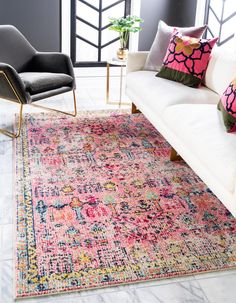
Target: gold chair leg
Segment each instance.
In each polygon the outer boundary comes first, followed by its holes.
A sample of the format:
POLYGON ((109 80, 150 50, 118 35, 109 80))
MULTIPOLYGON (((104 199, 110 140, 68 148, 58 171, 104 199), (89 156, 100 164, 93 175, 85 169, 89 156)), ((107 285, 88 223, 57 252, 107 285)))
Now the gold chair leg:
POLYGON ((52 108, 47 107, 37 104, 30 104, 30 105, 35 107, 40 108, 51 111, 60 113, 75 117, 76 117, 77 113, 77 109, 76 98, 75 90, 73 90, 74 107, 74 111, 73 113, 67 112, 52 108))
POLYGON ((7 100, 9 101, 19 103, 20 105, 19 119, 18 124, 18 129, 17 133, 13 133, 3 129, 0 129, 0 133, 1 133, 8 136, 12 138, 16 138, 20 136, 22 126, 23 116, 23 103, 18 95, 18 94, 14 86, 11 82, 6 73, 2 71, 0 71, 0 75, 4 75, 3 76, 6 80, 8 84, 15 96, 18 102, 17 102, 13 100, 7 100))
POLYGON ((173 147, 171 147, 170 158, 171 161, 178 161, 182 159, 182 158, 173 147))
POLYGON ((22 126, 23 118, 23 105, 24 104, 20 103, 19 121, 18 122, 18 131, 15 133, 13 133, 3 129, 0 129, 0 133, 1 133, 8 136, 12 138, 16 138, 20 136, 22 126))

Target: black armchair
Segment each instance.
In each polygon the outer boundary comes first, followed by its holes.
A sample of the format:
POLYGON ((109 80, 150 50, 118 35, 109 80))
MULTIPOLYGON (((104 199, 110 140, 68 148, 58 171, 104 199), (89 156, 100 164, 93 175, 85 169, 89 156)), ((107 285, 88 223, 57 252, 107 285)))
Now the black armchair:
POLYGON ((37 52, 21 33, 14 27, 9 25, 8 25, 0 25, 0 98, 6 99, 20 104, 20 109, 18 129, 17 133, 12 133, 6 130, 0 129, 0 132, 14 138, 18 137, 20 134, 23 117, 23 108, 24 104, 30 104, 34 106, 74 116, 77 114, 76 105, 75 86, 75 79, 72 64, 70 59, 68 56, 61 53, 49 53, 37 52), (70 113, 42 106, 34 103, 36 101, 63 93, 68 92, 69 91, 73 91, 74 103, 74 112, 70 113))

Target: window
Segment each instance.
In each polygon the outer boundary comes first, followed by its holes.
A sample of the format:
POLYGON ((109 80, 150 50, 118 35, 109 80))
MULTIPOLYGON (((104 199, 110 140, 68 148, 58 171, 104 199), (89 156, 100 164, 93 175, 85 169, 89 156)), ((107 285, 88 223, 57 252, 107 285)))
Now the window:
POLYGON ((131 0, 71 0, 71 7, 71 56, 74 66, 103 66, 105 61, 113 56, 119 47, 119 37, 117 33, 108 29, 109 25, 109 17, 118 17, 130 15, 131 0))
POLYGON ((205 23, 208 24, 208 29, 206 33, 206 37, 209 38, 215 37, 219 37, 218 46, 222 46, 227 45, 227 48, 231 46, 235 48, 236 40, 235 42, 236 20, 236 5, 235 0, 206 0, 205 19, 205 23))

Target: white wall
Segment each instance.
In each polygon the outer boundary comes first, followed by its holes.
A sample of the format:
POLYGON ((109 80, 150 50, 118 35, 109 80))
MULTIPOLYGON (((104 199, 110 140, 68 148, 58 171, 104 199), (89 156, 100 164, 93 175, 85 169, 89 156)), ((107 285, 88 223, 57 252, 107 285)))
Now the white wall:
POLYGON ((197 0, 141 0, 141 16, 144 20, 143 29, 140 33, 139 50, 144 51, 148 51, 150 48, 155 37, 159 21, 162 20, 169 25, 173 26, 184 27, 193 26, 195 22, 195 18, 196 10, 197 0))
POLYGON ((206 1, 207 0, 198 0, 197 3, 197 8, 196 13, 195 24, 196 26, 200 26, 204 24, 205 7, 206 1))
POLYGON ((61 9, 62 15, 62 52, 69 55, 70 57, 70 43, 71 25, 71 2, 67 0, 63 0, 61 1, 62 5, 61 9))

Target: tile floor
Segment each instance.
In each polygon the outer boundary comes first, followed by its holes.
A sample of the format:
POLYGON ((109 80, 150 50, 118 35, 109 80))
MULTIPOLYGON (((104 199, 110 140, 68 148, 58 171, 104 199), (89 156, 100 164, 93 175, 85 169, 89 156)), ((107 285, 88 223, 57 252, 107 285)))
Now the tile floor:
MULTIPOLYGON (((147 303, 206 303, 232 303, 236 302, 236 270, 203 274, 151 282, 86 291, 61 295, 19 300, 23 303, 50 303, 55 302, 60 303, 147 303)), ((13 284, 13 214, 14 210, 13 207, 12 186, 13 182, 12 165, 12 140, 0 134, 0 187, 1 191, 0 198, 0 303, 14 303, 13 284)), ((81 78, 77 78, 78 86, 78 110, 111 109, 117 108, 117 106, 106 105, 105 100, 105 77, 86 77, 81 78)), ((6 102, 0 102, 0 127, 10 125, 9 121, 17 109, 16 105, 6 102)), ((46 105, 53 104, 66 110, 70 109, 71 101, 71 97, 67 94, 47 101, 46 105)), ((118 78, 114 78, 111 89, 113 93, 112 97, 118 96, 118 78)), ((38 111, 29 107, 24 111, 38 111)))

